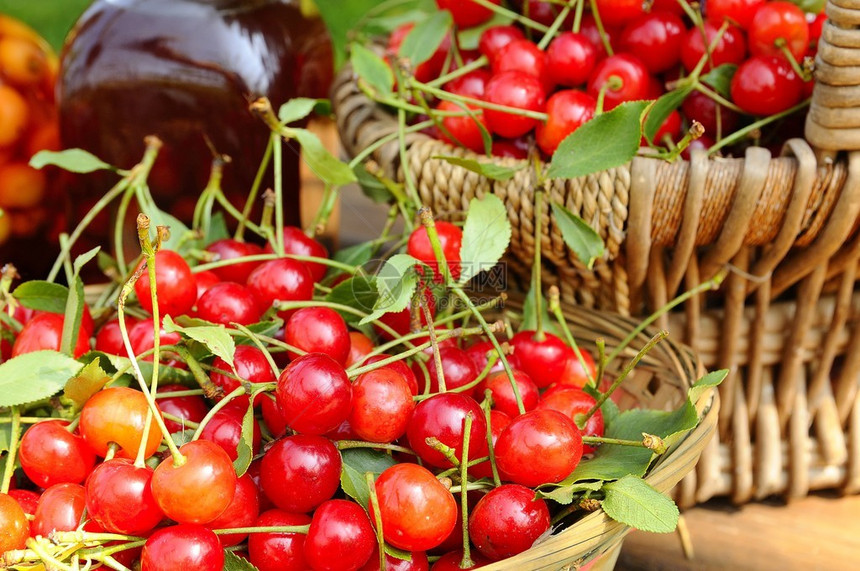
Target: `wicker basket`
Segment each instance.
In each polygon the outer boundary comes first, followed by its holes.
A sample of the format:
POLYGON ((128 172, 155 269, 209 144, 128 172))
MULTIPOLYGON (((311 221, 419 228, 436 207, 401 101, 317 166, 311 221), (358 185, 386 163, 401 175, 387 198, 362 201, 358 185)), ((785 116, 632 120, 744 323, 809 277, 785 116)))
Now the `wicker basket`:
MULTIPOLYGON (((642 156, 620 167, 579 179, 550 181, 548 196, 590 222, 608 244, 605 256, 588 271, 565 245, 556 222, 546 206, 542 213, 543 282, 558 285, 565 301, 636 316, 647 315, 679 293, 713 277, 725 267, 733 270, 717 295, 695 297, 659 324, 701 353, 706 367, 732 370, 721 390, 724 405, 718 438, 708 448, 698 469, 696 500, 728 495, 738 504, 776 494, 799 498, 811 490, 836 488, 845 493, 860 492, 860 299, 855 292, 860 244, 857 228, 860 203, 860 47, 860 0, 828 0, 828 16, 819 48, 813 104, 807 119, 807 139, 789 140, 778 158, 762 148, 749 148, 744 159, 710 159, 703 153, 693 153, 691 160, 669 163, 642 156)), ((513 229, 509 269, 527 277, 534 251, 534 179, 527 168, 507 182, 496 182, 433 157, 439 155, 478 156, 417 133, 407 137, 407 166, 423 200, 438 213, 460 216, 471 198, 492 192, 505 201, 513 229)), ((333 102, 343 146, 352 155, 398 129, 393 116, 363 96, 348 66, 335 79, 333 102)), ((378 148, 372 158, 398 180, 404 179, 397 141, 378 148)))
MULTIPOLYGON (((575 568, 585 562, 595 560, 593 571, 613 568, 624 537, 630 528, 609 518, 601 509, 586 516, 565 530, 523 553, 484 568, 490 570, 515 569, 519 570, 575 568)), ((688 389, 704 371, 700 362, 690 349, 666 339, 648 353, 624 383, 619 405, 623 410, 638 406, 657 409, 676 409, 686 397, 688 389)), ((716 431, 719 413, 719 399, 716 389, 710 389, 701 395, 695 404, 699 413, 700 423, 673 449, 661 456, 645 477, 646 481, 659 491, 668 493, 671 489, 678 504, 684 506, 695 501, 695 465, 716 431)), ((608 350, 617 345, 637 324, 636 320, 601 311, 579 307, 566 309, 566 316, 572 327, 572 333, 586 347, 593 351, 597 338, 605 338, 608 350)), ((647 343, 651 334, 645 331, 610 365, 609 374, 616 373, 635 355, 637 349, 647 343)))

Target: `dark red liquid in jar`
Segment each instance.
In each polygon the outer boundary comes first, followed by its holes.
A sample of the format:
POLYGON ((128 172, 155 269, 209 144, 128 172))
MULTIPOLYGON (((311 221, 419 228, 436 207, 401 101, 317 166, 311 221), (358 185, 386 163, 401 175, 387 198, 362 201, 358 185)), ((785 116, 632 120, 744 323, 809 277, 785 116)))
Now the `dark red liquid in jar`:
MULTIPOLYGON (((248 104, 262 95, 270 99, 275 109, 294 96, 326 97, 332 74, 331 47, 322 21, 304 17, 297 3, 286 0, 97 0, 80 19, 63 49, 59 90, 62 145, 83 148, 113 165, 129 169, 143 157, 145 136, 155 134, 165 143, 148 182, 157 205, 188 221, 196 199, 208 180, 214 150, 232 159, 225 167, 222 189, 241 208, 264 154, 269 134, 268 128, 248 110, 248 104)), ((76 175, 69 189, 75 222, 117 180, 115 175, 76 175)), ((284 189, 286 222, 299 224, 299 181, 297 149, 284 144, 284 189)), ((262 187, 272 186, 271 170, 262 187)))

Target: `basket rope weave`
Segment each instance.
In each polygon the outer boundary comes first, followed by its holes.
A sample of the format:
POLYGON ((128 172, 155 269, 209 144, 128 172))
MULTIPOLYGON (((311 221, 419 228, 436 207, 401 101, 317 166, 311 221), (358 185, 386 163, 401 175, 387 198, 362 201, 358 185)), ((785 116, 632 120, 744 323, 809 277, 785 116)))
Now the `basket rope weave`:
MULTIPOLYGON (((694 150, 690 160, 671 163, 641 156, 622 166, 577 179, 550 180, 544 188, 551 201, 562 204, 596 229, 606 243, 606 253, 589 271, 566 245, 546 200, 542 216, 543 283, 558 285, 565 302, 616 311, 624 315, 647 315, 680 293, 710 279, 725 267, 733 269, 718 293, 694 297, 658 324, 701 353, 705 367, 731 369, 720 390, 723 402, 718 437, 710 444, 698 469, 697 501, 728 494, 738 504, 778 493, 797 498, 815 489, 837 488, 846 493, 860 493, 860 293, 855 293, 860 252, 860 66, 860 0, 831 0, 817 58, 816 84, 807 123, 807 139, 787 140, 780 157, 758 147, 749 148, 743 158, 713 158, 694 150)), ((421 134, 406 135, 407 165, 401 165, 397 140, 382 146, 371 157, 397 180, 412 176, 422 200, 439 216, 460 219, 472 198, 494 193, 504 201, 513 228, 508 270, 527 281, 534 252, 534 173, 524 168, 508 181, 494 181, 435 157, 442 155, 489 160, 421 134)), ((398 130, 395 118, 363 95, 348 65, 335 80, 332 99, 344 148, 350 156, 398 130)), ((496 164, 514 164, 508 159, 492 158, 496 164)))

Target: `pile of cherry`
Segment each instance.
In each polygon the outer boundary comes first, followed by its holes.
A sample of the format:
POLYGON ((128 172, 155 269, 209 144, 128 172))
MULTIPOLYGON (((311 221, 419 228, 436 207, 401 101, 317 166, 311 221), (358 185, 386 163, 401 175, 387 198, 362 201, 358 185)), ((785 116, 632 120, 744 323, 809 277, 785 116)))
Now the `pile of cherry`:
MULTIPOLYGON (((695 74, 697 88, 688 90, 681 106, 670 114, 650 143, 661 146, 677 144, 696 121, 704 127, 704 134, 692 143, 692 147, 707 148, 754 120, 787 112, 809 97, 814 83, 804 64, 815 54, 825 15, 806 13, 795 3, 783 0, 710 0, 692 8, 685 0, 655 0, 646 13, 641 0, 595 0, 599 23, 587 9, 578 24, 571 9, 551 42, 533 25, 488 25, 494 11, 472 1, 437 0, 438 7, 450 11, 458 30, 484 25, 477 50, 460 49, 449 34, 432 57, 410 71, 417 82, 431 85, 438 76, 453 77, 442 86, 453 98, 438 92, 428 92, 438 100, 435 109, 446 113, 430 131, 438 138, 484 154, 483 129, 493 135, 492 154, 525 159, 532 136, 546 158, 553 154, 561 141, 594 116, 599 106, 605 112, 627 101, 656 99, 695 74), (526 115, 476 105, 468 99, 528 111, 526 115), (462 75, 456 70, 480 59, 485 64, 462 75), (719 70, 718 77, 707 78, 710 71, 719 70), (463 115, 466 105, 472 113, 463 115)), ((511 7, 546 29, 559 17, 563 3, 533 0, 519 1, 511 7)), ((393 62, 412 24, 397 28, 388 40, 387 58, 393 62)), ((783 126, 781 141, 802 126, 802 118, 783 126)))
MULTIPOLYGON (((564 479, 591 450, 581 435, 603 435, 603 419, 598 409, 581 431, 573 419, 590 411, 596 401, 581 389, 595 373, 591 356, 577 353, 554 334, 520 331, 508 340, 519 402, 488 338, 479 335, 427 341, 428 331, 416 337, 411 357, 370 352, 397 333, 408 334, 413 320, 409 309, 384 316, 376 340, 350 328, 340 313, 314 300, 315 286, 326 274, 326 264, 261 254, 271 253, 253 244, 223 238, 206 249, 220 260, 236 261, 208 271, 193 271, 179 253, 163 249, 154 256, 159 315, 195 317, 198 323, 251 325, 276 312, 285 322, 267 345, 236 344, 232 367, 221 358, 183 361, 183 340, 177 332, 160 332, 161 367, 204 369, 202 388, 166 384, 155 391, 158 413, 145 436, 149 398, 139 389, 109 385, 95 392, 72 419, 27 419, 18 450, 19 467, 8 493, 0 494, 0 568, 11 567, 35 555, 47 562, 51 545, 71 545, 90 560, 118 569, 132 568, 139 559, 142 569, 221 570, 227 547, 260 569, 379 569, 376 528, 381 524, 386 545, 409 553, 409 562, 387 554, 386 569, 429 569, 428 555, 439 556, 432 569, 458 569, 464 554, 460 495, 455 488, 484 482, 468 494, 468 532, 475 566, 523 552, 552 527, 547 502, 535 496, 535 486, 564 479), (342 450, 358 447, 388 449, 396 460, 377 477, 367 509, 342 491, 342 450), (247 419, 252 419, 253 461, 240 477, 233 466, 248 431, 247 419), (461 461, 469 467, 467 481, 461 481, 461 461)), ((41 350, 60 350, 64 316, 19 309, 13 315, 23 326, 5 357, 41 350)), ((101 319, 98 328, 86 310, 74 356, 92 351, 127 356, 117 318, 101 319)), ((152 319, 126 319, 133 353, 151 359, 155 336, 152 319)), ((284 229, 285 253, 321 259, 329 257, 324 247, 294 227, 284 229)), ((440 221, 436 226, 448 263, 456 271, 462 234, 458 227, 440 221)), ((418 260, 436 263, 425 228, 412 234, 407 251, 418 260)), ((135 283, 139 314, 153 311, 146 273, 135 283)), ((420 304, 433 316, 433 297, 420 304)))

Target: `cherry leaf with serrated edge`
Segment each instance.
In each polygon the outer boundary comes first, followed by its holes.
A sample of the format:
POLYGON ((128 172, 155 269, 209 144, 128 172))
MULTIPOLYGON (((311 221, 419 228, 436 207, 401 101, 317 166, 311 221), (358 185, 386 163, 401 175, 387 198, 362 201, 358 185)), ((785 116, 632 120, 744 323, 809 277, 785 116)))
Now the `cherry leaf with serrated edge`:
POLYGON ((358 43, 353 43, 350 48, 351 52, 350 59, 352 65, 355 72, 364 83, 375 91, 377 95, 384 96, 390 94, 394 86, 394 77, 390 67, 384 60, 371 50, 358 43))
POLYGON ((599 234, 588 224, 584 220, 561 205, 556 203, 550 203, 556 226, 560 229, 565 243, 588 268, 592 268, 594 261, 604 255, 605 245, 599 234))
POLYGON ((701 81, 714 89, 717 93, 726 98, 731 98, 730 90, 732 78, 737 70, 738 64, 725 63, 711 70, 705 75, 701 77, 701 81))
POLYGON ((674 531, 677 527, 679 515, 678 507, 670 498, 656 490, 639 477, 631 476, 625 476, 617 481, 604 485, 605 498, 602 502, 602 507, 608 516, 619 522, 640 530, 657 533, 668 533, 674 531))
POLYGON ((333 156, 324 146, 317 135, 305 129, 293 128, 288 130, 290 137, 298 141, 302 149, 302 158, 316 175, 325 183, 338 186, 356 182, 356 177, 350 167, 333 156))
POLYGON ((237 475, 240 477, 246 473, 250 465, 253 458, 254 411, 253 403, 254 399, 252 398, 243 417, 241 436, 237 445, 237 458, 232 462, 237 475))
POLYGON ((445 156, 439 155, 431 158, 445 161, 449 163, 466 169, 481 175, 491 180, 506 181, 514 177, 516 173, 523 169, 526 165, 525 163, 512 167, 494 164, 489 162, 480 162, 476 160, 463 158, 454 156, 445 156))
POLYGON ((661 142, 652 140, 669 115, 680 106, 689 94, 693 91, 693 87, 685 85, 662 95, 647 113, 644 124, 643 132, 648 141, 658 144, 661 142))
POLYGON ((69 379, 80 371, 82 367, 80 362, 58 351, 44 350, 19 355, 0 364, 0 408, 24 404, 52 396, 61 391, 69 379))
MULTIPOLYGON (((379 296, 374 280, 364 275, 357 275, 342 282, 333 288, 325 297, 325 301, 347 306, 363 312, 372 311, 379 296)), ((358 322, 362 317, 353 313, 336 309, 347 323, 358 322)))
POLYGON ((65 286, 51 282, 40 280, 32 280, 19 284, 12 293, 12 296, 20 302, 24 307, 35 310, 61 314, 64 313, 69 292, 69 289, 65 286))
POLYGON ((386 260, 374 277, 378 296, 371 313, 363 318, 358 324, 364 325, 379 318, 386 313, 402 311, 408 307, 418 283, 418 275, 414 267, 422 263, 413 257, 406 254, 397 254, 386 260))
POLYGON ((64 387, 64 396, 74 402, 77 408, 82 408, 89 398, 102 389, 111 377, 101 366, 99 356, 83 367, 79 373, 68 380, 64 387))
POLYGON ((369 501, 369 490, 366 479, 366 473, 371 472, 377 477, 386 469, 397 463, 390 455, 381 452, 362 448, 341 450, 342 459, 341 486, 344 492, 364 507, 367 508, 369 501))
POLYGON ((641 120, 643 113, 650 104, 650 101, 632 101, 622 103, 610 111, 598 115, 584 124, 563 140, 553 155, 547 174, 550 178, 576 178, 620 166, 630 161, 639 150, 641 138, 641 120))
POLYGON ((84 174, 94 172, 100 170, 106 170, 117 171, 117 168, 106 163, 92 154, 79 148, 73 148, 60 151, 51 151, 43 150, 38 152, 30 159, 29 164, 32 168, 40 169, 46 166, 51 165, 56 166, 70 172, 84 174))
POLYGON ((603 486, 604 482, 600 481, 594 481, 590 482, 583 482, 561 487, 549 486, 542 488, 536 490, 538 497, 554 501, 560 504, 565 505, 572 503, 575 495, 582 492, 589 491, 597 491, 603 486))
POLYGON ((168 314, 164 318, 164 330, 167 332, 177 332, 204 345, 213 354, 222 359, 232 367, 235 350, 235 342, 223 325, 194 326, 190 327, 182 327, 175 323, 168 314))
POLYGON ((416 24, 405 37, 398 51, 399 56, 409 61, 413 67, 418 66, 431 58, 451 29, 453 24, 451 13, 447 11, 437 11, 416 24))
POLYGON ((246 559, 237 555, 228 549, 224 549, 224 560, 223 571, 260 571, 257 567, 252 564, 246 559))
POLYGON ((464 284, 483 271, 491 269, 497 264, 508 247, 511 236, 511 227, 507 211, 503 202, 496 195, 488 194, 481 199, 473 198, 470 202, 466 219, 463 229, 463 235, 460 252, 461 273, 459 279, 459 284, 464 284))

